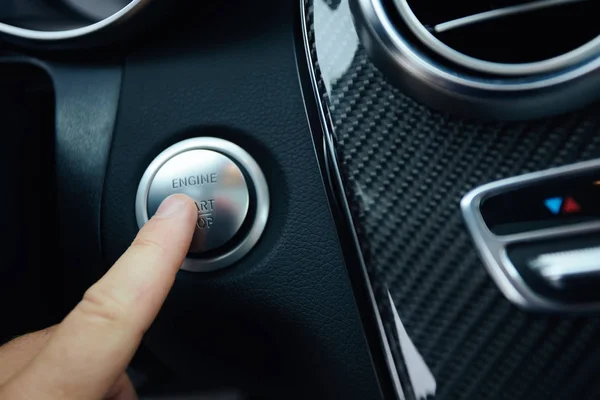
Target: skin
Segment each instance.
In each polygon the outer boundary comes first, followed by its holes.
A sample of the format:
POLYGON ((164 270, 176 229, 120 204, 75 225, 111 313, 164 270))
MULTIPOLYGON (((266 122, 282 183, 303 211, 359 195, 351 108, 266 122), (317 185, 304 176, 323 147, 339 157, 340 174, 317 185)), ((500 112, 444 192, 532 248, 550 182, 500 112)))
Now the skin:
POLYGON ((153 218, 142 228, 131 246, 105 275, 87 291, 82 299, 61 323, 55 326, 17 338, 0 348, 0 399, 21 400, 29 399, 44 400, 115 399, 122 400, 137 399, 137 395, 125 371, 144 335, 158 313, 173 283, 191 242, 197 217, 197 210, 193 200, 183 195, 174 195, 165 200, 153 218))

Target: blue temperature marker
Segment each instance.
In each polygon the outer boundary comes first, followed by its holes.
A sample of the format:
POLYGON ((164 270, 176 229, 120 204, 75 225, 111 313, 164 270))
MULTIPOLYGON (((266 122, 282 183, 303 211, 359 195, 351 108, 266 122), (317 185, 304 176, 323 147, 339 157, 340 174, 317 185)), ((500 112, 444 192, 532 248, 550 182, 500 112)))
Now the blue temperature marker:
POLYGON ((544 204, 553 215, 558 215, 560 212, 563 201, 563 197, 552 197, 554 198, 549 198, 544 200, 544 204))

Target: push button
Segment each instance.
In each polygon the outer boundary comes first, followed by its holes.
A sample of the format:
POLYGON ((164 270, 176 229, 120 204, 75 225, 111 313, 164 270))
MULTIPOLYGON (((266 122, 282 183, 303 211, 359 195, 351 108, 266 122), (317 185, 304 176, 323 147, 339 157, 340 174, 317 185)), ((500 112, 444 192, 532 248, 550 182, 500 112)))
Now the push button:
POLYGON ((205 272, 217 270, 231 265, 246 255, 258 242, 266 226, 270 205, 269 193, 265 177, 255 160, 242 148, 230 142, 218 138, 202 137, 187 140, 176 144, 163 151, 148 167, 139 184, 136 199, 136 216, 139 227, 143 226, 155 213, 163 200, 170 195, 178 193, 186 194, 195 201, 198 214, 195 233, 186 259, 181 268, 193 272, 205 272))
POLYGON ((169 160, 159 169, 151 183, 148 195, 148 215, 152 216, 166 197, 176 193, 183 193, 195 200, 198 211, 198 217, 197 226, 190 250, 191 253, 201 253, 216 249, 224 245, 235 236, 242 226, 248 214, 250 199, 248 186, 243 173, 237 165, 228 157, 215 151, 207 150, 192 150, 177 155, 169 160))

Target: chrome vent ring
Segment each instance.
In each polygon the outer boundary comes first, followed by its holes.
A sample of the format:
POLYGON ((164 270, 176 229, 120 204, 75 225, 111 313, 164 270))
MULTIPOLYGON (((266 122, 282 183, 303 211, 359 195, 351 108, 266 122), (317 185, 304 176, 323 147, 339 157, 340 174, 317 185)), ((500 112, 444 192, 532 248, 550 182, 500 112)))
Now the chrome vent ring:
POLYGON ((403 20, 414 35, 427 47, 449 61, 469 69, 489 74, 508 75, 528 75, 555 71, 582 63, 600 54, 600 25, 596 22, 600 11, 600 2, 592 0, 554 0, 516 1, 498 0, 489 2, 471 1, 453 2, 441 2, 434 0, 393 0, 403 20))
POLYGON ((600 2, 593 0, 461 0, 454 2, 435 0, 348 0, 353 14, 358 36, 373 61, 390 81, 412 97, 430 106, 441 110, 484 119, 519 120, 538 118, 568 112, 600 99, 600 25, 595 22, 600 12, 600 2))
POLYGON ((140 15, 154 0, 73 0, 35 1, 28 5, 17 0, 12 0, 15 5, 8 4, 4 8, 0 7, 0 37, 5 40, 25 46, 46 49, 81 48, 93 45, 103 45, 110 41, 122 38, 123 26, 127 24, 139 23, 140 15))

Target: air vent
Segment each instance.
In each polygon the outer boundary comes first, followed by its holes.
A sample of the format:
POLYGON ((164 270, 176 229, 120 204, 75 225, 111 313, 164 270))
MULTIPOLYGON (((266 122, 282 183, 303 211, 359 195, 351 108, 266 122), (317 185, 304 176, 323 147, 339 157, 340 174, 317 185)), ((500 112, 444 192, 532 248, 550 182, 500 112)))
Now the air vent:
POLYGON ((470 117, 509 120, 520 120, 545 117, 566 112, 600 100, 600 0, 349 0, 359 38, 371 59, 388 78, 405 93, 430 106, 448 112, 464 114, 470 117))
POLYGON ((496 0, 489 1, 477 0, 448 1, 428 0, 394 0, 405 23, 420 40, 432 50, 450 61, 471 69, 491 74, 526 75, 553 71, 583 62, 600 53, 600 0, 538 0, 534 1, 496 0))
POLYGON ((105 45, 112 40, 122 40, 125 34, 129 34, 133 31, 132 27, 138 24, 146 23, 148 12, 144 11, 145 15, 141 20, 142 9, 150 8, 148 4, 157 2, 154 0, 0 0, 0 37, 18 44, 28 46, 48 48, 77 48, 95 45, 105 45), (124 24, 130 27, 124 28, 124 24))

